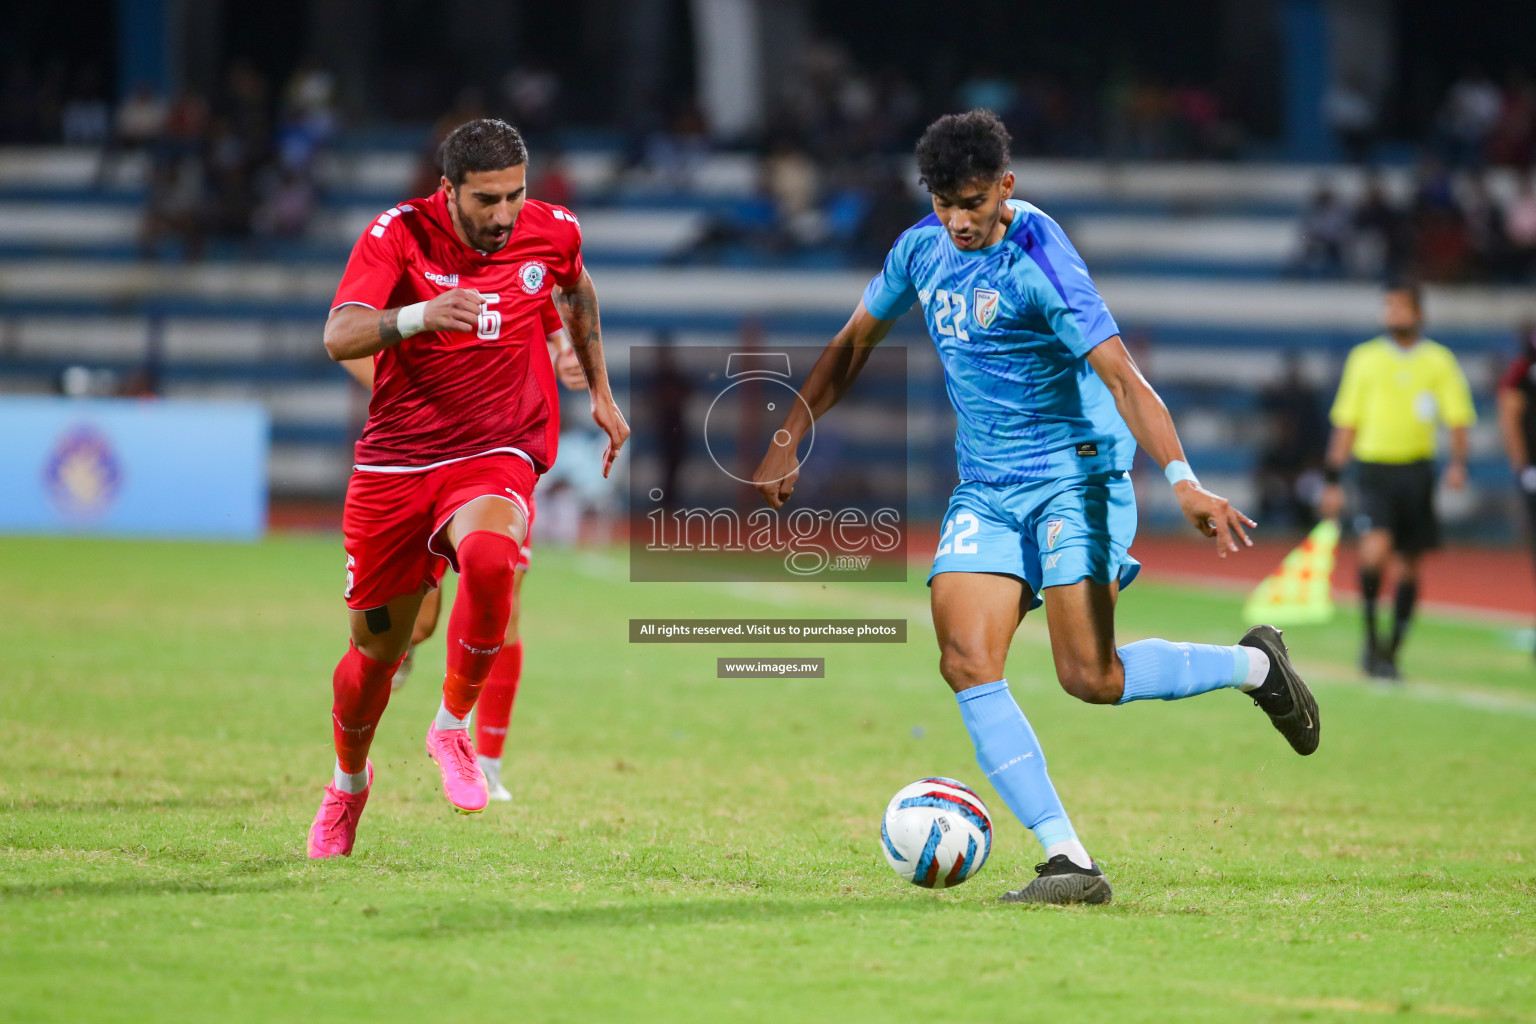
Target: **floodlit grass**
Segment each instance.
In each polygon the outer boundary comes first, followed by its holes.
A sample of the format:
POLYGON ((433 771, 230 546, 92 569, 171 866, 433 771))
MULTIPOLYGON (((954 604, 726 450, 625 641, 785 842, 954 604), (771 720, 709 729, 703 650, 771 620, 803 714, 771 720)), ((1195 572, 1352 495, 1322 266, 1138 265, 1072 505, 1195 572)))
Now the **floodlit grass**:
MULTIPOLYGON (((250 547, 4 539, 0 554, 0 1019, 36 1021, 216 1020, 853 1021, 1214 1021, 1474 1018, 1536 1020, 1536 668, 1501 629, 1465 621, 1425 620, 1404 665, 1416 686, 1385 692, 1354 680, 1354 622, 1287 633, 1324 710, 1322 751, 1296 758, 1250 702, 1229 692, 1177 703, 1090 708, 1061 694, 1051 675, 1042 617, 1021 629, 1009 677, 1042 739, 1069 812, 1115 884, 1116 903, 1104 908, 1018 908, 993 901, 1026 878, 1040 851, 984 782, 936 664, 923 584, 629 584, 621 555, 540 551, 525 590, 526 671, 507 760, 516 802, 468 819, 450 813, 420 743, 437 698, 438 635, 386 715, 373 753, 378 775, 353 858, 314 865, 303 858, 304 835, 330 768, 329 674, 344 645, 341 548, 333 538, 284 537, 250 547), (971 781, 989 802, 999 828, 993 858, 973 882, 936 894, 899 883, 878 854, 877 815, 899 785, 935 772, 971 781), (911 642, 899 645, 628 645, 628 617, 907 616, 911 642), (826 680, 715 680, 716 656, 825 656, 826 680)), ((1121 599, 1121 638, 1236 639, 1240 595, 1138 583, 1121 599)))

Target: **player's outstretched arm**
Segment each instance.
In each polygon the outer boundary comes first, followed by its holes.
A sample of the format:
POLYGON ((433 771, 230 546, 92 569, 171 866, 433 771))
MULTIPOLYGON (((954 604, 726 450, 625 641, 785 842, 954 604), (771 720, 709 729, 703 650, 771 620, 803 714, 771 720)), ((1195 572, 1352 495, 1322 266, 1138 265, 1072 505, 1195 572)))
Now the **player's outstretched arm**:
MULTIPOLYGON (((1142 375, 1118 335, 1103 341, 1088 353, 1088 362, 1110 390, 1121 414, 1136 440, 1160 466, 1165 468, 1172 462, 1185 463, 1184 453, 1166 406, 1142 375)), ((1191 477, 1174 483, 1175 494, 1187 519, 1205 535, 1217 539, 1219 556, 1238 551, 1238 539, 1246 546, 1252 546, 1244 527, 1254 528, 1257 524, 1231 505, 1226 499, 1204 489, 1191 477)))
POLYGON ((575 285, 565 290, 564 297, 567 306, 566 323, 571 345, 580 364, 590 392, 593 419, 607 436, 609 441, 603 456, 603 476, 608 476, 614 460, 630 435, 630 429, 614 399, 610 388, 600 335, 600 325, 595 288, 589 274, 584 269, 575 285))
POLYGON ((324 342, 328 355, 337 362, 373 355, 421 331, 473 331, 477 329, 482 302, 479 293, 471 289, 453 289, 424 302, 405 307, 380 310, 357 304, 346 304, 333 309, 324 328, 324 342))
POLYGON ((874 347, 887 336, 895 321, 878 319, 868 312, 861 300, 849 321, 833 338, 810 372, 800 391, 804 404, 794 403, 780 433, 753 475, 757 488, 771 507, 780 508, 788 501, 798 477, 797 449, 811 425, 844 396, 867 362, 874 347))

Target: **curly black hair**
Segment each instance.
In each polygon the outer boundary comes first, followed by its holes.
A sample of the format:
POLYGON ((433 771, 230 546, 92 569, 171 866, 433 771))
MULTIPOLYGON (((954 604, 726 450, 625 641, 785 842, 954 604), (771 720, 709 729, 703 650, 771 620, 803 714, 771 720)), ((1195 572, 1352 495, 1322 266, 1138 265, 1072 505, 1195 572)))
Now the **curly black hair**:
POLYGON ((916 145, 916 156, 922 183, 932 192, 941 195, 954 195, 966 186, 981 182, 991 183, 1002 177, 1009 167, 1011 135, 999 118, 990 110, 976 109, 965 113, 941 116, 928 127, 916 145))
POLYGON ((456 188, 464 183, 468 173, 499 170, 528 163, 528 155, 523 139, 515 127, 504 121, 492 118, 483 118, 469 121, 454 128, 443 141, 439 153, 439 162, 444 174, 456 188))

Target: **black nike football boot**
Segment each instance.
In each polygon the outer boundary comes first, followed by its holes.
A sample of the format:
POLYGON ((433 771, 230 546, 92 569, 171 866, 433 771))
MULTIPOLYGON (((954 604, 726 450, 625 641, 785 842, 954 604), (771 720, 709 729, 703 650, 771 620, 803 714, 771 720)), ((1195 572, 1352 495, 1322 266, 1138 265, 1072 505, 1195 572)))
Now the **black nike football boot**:
POLYGON ((1247 693, 1254 703, 1268 714, 1274 727, 1283 735, 1298 754, 1310 755, 1318 748, 1320 737, 1320 722, 1317 704, 1311 692, 1292 664, 1279 630, 1269 625, 1259 625, 1249 630, 1238 643, 1262 651, 1269 657, 1270 668, 1265 681, 1259 688, 1247 693))

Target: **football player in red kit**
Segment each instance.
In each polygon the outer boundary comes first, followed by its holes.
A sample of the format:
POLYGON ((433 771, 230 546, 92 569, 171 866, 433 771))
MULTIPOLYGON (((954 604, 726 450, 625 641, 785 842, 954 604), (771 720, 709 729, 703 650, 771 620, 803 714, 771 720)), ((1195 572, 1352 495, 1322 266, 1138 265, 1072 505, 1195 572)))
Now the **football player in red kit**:
MULTIPOLYGON (((528 530, 514 571, 512 608, 502 651, 498 654, 476 704, 474 715, 474 747, 478 762, 486 778, 490 801, 508 802, 513 798, 502 779, 502 756, 522 673, 523 651, 519 630, 521 591, 525 574, 530 566, 533 530, 537 517, 536 497, 529 495, 528 530)), ((559 382, 572 391, 587 390, 587 381, 571 345, 554 298, 542 309, 542 320, 549 351, 559 382)), ((413 628, 408 650, 392 679, 392 690, 397 691, 404 685, 412 667, 415 649, 434 634, 440 617, 441 589, 430 590, 424 597, 413 628)), ((360 358, 342 363, 362 386, 372 392, 374 379, 372 358, 360 358)))
POLYGON ((455 128, 442 145, 443 180, 437 194, 386 210, 364 231, 353 250, 324 331, 326 350, 337 361, 373 356, 376 380, 342 515, 352 642, 333 674, 334 773, 308 836, 310 858, 350 854, 374 772, 366 756, 424 595, 452 564, 461 578, 449 623, 443 700, 425 738, 450 804, 466 814, 484 810, 488 788, 468 736, 470 712, 500 653, 511 609, 513 575, 529 523, 528 502, 537 476, 553 464, 557 445, 553 366, 545 353, 541 311, 556 284, 566 293, 570 340, 589 384, 593 419, 610 439, 602 460, 605 475, 630 433, 609 386, 601 347, 595 290, 581 260, 579 224, 567 210, 526 198, 527 151, 515 128, 496 119, 478 119, 455 128))

